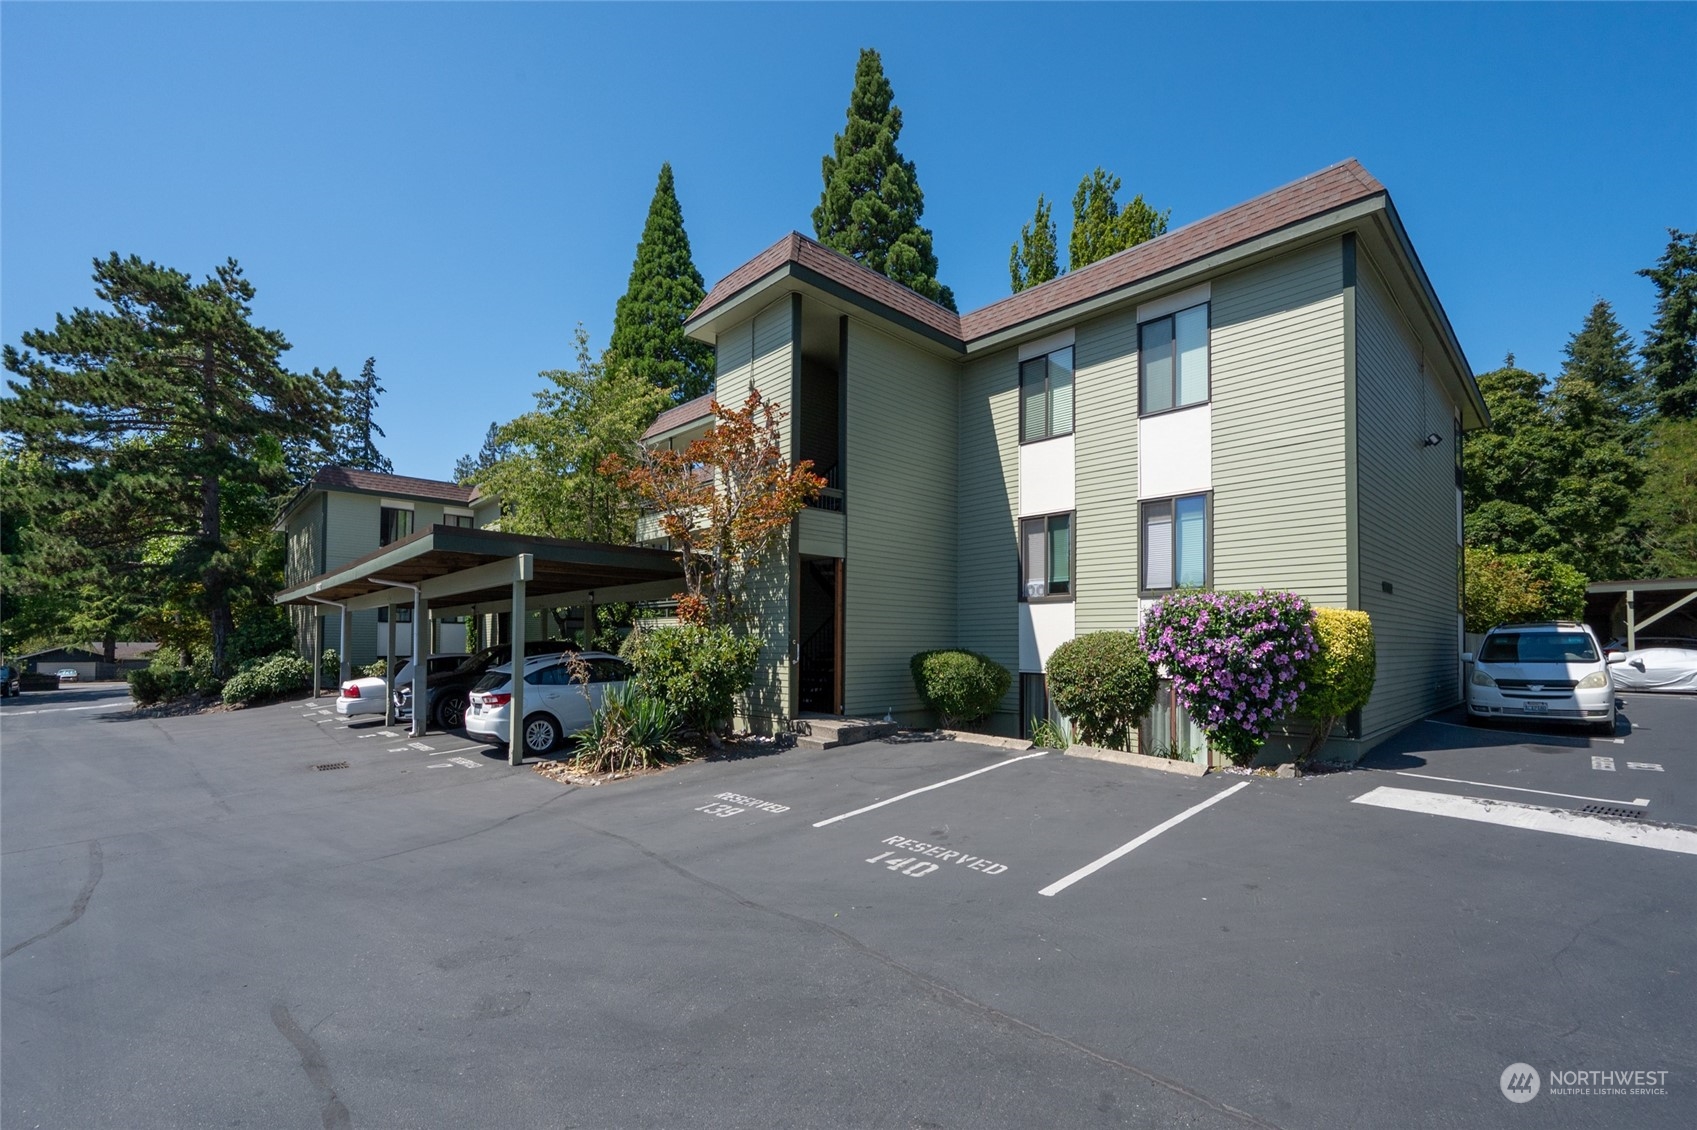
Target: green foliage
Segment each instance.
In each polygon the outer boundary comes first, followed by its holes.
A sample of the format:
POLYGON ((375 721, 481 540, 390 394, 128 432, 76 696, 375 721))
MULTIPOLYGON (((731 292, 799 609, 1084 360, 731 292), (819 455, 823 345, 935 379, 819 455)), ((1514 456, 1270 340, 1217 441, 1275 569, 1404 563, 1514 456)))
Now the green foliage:
POLYGON ((1128 750, 1138 722, 1154 703, 1158 675, 1136 635, 1126 632, 1102 631, 1081 635, 1058 646, 1047 663, 1048 692, 1057 710, 1074 722, 1080 741, 1097 747, 1128 750))
POLYGON ((1021 228, 1019 241, 1011 247, 1009 266, 1012 292, 1016 293, 1059 277, 1057 229, 1052 216, 1052 205, 1040 194, 1032 221, 1021 228))
POLYGON ((1502 554, 1489 549, 1469 547, 1465 551, 1464 625, 1468 632, 1482 633, 1501 624, 1563 619, 1578 620, 1583 614, 1586 577, 1551 553, 1502 554))
POLYGON ((654 767, 674 753, 679 726, 678 715, 667 701, 644 692, 633 682, 620 687, 610 687, 604 692, 601 705, 592 715, 589 726, 577 734, 579 749, 573 760, 577 768, 590 773, 611 773, 654 767))
POLYGON ((1600 423, 1618 436, 1634 434, 1633 424, 1653 409, 1653 399, 1635 362, 1632 337, 1620 324, 1607 300, 1598 299, 1594 304, 1580 330, 1571 336, 1564 350, 1563 376, 1581 379, 1596 390, 1602 406, 1600 423))
POLYGON ((270 656, 291 648, 294 640, 293 630, 286 609, 269 602, 259 603, 256 599, 241 607, 230 639, 229 656, 231 664, 239 669, 257 658, 270 656))
POLYGON ((735 696, 752 686, 761 644, 756 637, 737 634, 727 627, 688 624, 671 627, 641 627, 626 639, 621 652, 635 668, 634 685, 647 695, 672 705, 683 725, 702 733, 717 733, 733 715, 735 696))
POLYGON ((320 672, 322 682, 330 686, 340 686, 340 657, 338 651, 333 648, 325 648, 320 658, 320 672))
POLYGON ((1165 233, 1171 211, 1158 212, 1148 205, 1139 194, 1122 207, 1115 198, 1121 187, 1121 178, 1098 167, 1081 180, 1073 200, 1074 221, 1069 240, 1069 269, 1075 271, 1089 264, 1165 233))
POLYGON ((1655 316, 1643 349, 1646 375, 1654 391, 1657 410, 1664 419, 1697 419, 1697 231, 1683 233, 1670 227, 1668 247, 1655 266, 1637 272, 1654 283, 1657 290, 1655 316))
POLYGON ((374 439, 386 434, 374 418, 380 395, 387 390, 378 383, 375 371, 375 359, 369 356, 364 363, 361 374, 349 387, 343 408, 343 421, 335 427, 330 463, 375 473, 394 474, 392 462, 377 449, 374 439))
POLYGON ((500 434, 500 425, 492 421, 489 426, 482 446, 477 453, 460 456, 456 463, 453 474, 454 481, 462 485, 471 485, 481 480, 486 472, 513 454, 511 445, 502 441, 500 434))
POLYGON ((206 698, 214 697, 220 693, 222 682, 213 672, 210 657, 203 654, 196 657, 189 666, 179 666, 163 658, 158 659, 147 668, 130 672, 127 678, 134 701, 143 706, 195 696, 206 698))
POLYGON ((662 165, 625 294, 618 299, 609 348, 629 366, 632 373, 681 402, 704 394, 713 382, 715 358, 712 346, 685 337, 682 324, 706 295, 702 276, 693 262, 670 163, 662 165))
POLYGON ((1314 611, 1314 631, 1318 652, 1301 666, 1301 678, 1305 686, 1292 711, 1311 722, 1313 733, 1302 760, 1309 758, 1323 746, 1338 720, 1367 703, 1376 679, 1376 648, 1370 616, 1364 611, 1317 607, 1314 611))
POLYGON ((235 605, 243 598, 271 531, 275 499, 290 483, 289 451, 324 444, 339 414, 340 378, 336 374, 289 374, 279 363, 288 341, 252 321, 255 290, 232 259, 198 285, 185 273, 115 254, 94 263, 95 294, 101 305, 60 316, 51 329, 26 331, 20 349, 5 345, 4 368, 22 379, 7 382, 14 395, 0 398, 0 427, 10 446, 39 461, 28 490, 6 498, 26 507, 9 571, 29 592, 49 598, 89 586, 151 607, 169 603, 203 621, 213 671, 227 671, 235 605), (170 537, 176 549, 164 559, 142 560, 147 546, 170 537))
POLYGON ((945 727, 978 720, 991 713, 1011 686, 1012 674, 987 656, 964 650, 943 649, 920 652, 911 657, 910 668, 916 689, 927 707, 936 712, 945 727))
POLYGON ((311 684, 311 668, 307 659, 285 651, 254 663, 228 680, 222 690, 222 700, 227 705, 248 705, 296 692, 311 684))
POLYGON ((1631 526, 1642 532, 1643 555, 1640 576, 1673 577, 1697 576, 1697 418, 1661 420, 1650 432, 1644 485, 1633 501, 1631 526))
POLYGON ((378 658, 373 662, 357 670, 359 677, 384 678, 388 674, 386 658, 378 658))
POLYGON ((634 494, 598 469, 605 458, 634 450, 640 435, 669 402, 668 395, 610 354, 599 362, 591 356, 587 333, 580 324, 576 331, 577 369, 542 372, 549 386, 536 393, 537 408, 498 429, 498 443, 508 454, 476 476, 476 485, 501 497, 503 532, 624 543, 634 537, 638 507, 634 494))
POLYGON ((938 265, 931 232, 920 224, 924 203, 913 162, 903 159, 895 144, 902 128, 902 112, 893 103, 893 91, 876 50, 861 50, 844 130, 835 137, 833 152, 822 159, 824 188, 819 206, 813 212, 814 227, 819 241, 953 311, 956 307, 952 291, 937 281, 938 265))
POLYGON ((1067 728, 1047 719, 1034 718, 1030 719, 1031 740, 1034 746, 1052 749, 1065 749, 1071 746, 1071 737, 1067 728))

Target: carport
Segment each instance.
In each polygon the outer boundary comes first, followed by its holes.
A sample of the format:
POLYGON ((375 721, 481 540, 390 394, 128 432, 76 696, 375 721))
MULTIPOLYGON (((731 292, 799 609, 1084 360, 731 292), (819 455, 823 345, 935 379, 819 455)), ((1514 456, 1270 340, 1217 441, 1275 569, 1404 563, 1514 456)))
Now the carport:
POLYGON ((1608 633, 1613 634, 1624 608, 1624 628, 1628 649, 1636 649, 1636 635, 1697 600, 1697 577, 1592 582, 1587 587, 1588 604, 1603 602, 1603 613, 1609 617, 1608 633))
MULTIPOLYGON (((509 614, 515 657, 523 657, 524 617, 530 607, 593 606, 596 602, 664 600, 682 589, 682 571, 677 555, 671 551, 524 535, 437 524, 353 561, 275 594, 275 604, 338 608, 343 639, 347 639, 351 612, 388 607, 387 670, 394 671, 396 607, 411 604, 416 638, 429 639, 430 616, 476 612, 509 614)), ((509 763, 516 766, 523 760, 524 681, 514 679, 509 740, 509 763)), ((423 737, 428 724, 425 663, 414 663, 412 737, 423 737)), ((350 649, 343 647, 341 679, 351 678, 350 649)), ((314 662, 314 695, 320 692, 319 664, 314 662)), ((322 639, 314 638, 314 655, 322 655, 322 639)))

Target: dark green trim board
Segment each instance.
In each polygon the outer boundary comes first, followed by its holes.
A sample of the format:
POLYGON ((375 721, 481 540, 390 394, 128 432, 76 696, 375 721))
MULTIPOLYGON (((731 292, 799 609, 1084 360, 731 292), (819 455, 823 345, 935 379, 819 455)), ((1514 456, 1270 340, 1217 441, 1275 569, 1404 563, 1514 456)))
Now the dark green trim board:
POLYGON ((1361 558, 1359 540, 1358 442, 1357 347, 1357 249, 1355 233, 1345 233, 1341 240, 1344 353, 1344 422, 1346 553, 1346 606, 1351 609, 1359 609, 1361 558))
POLYGON ((318 575, 327 571, 328 516, 328 505, 329 497, 327 493, 321 495, 320 520, 316 567, 318 575))

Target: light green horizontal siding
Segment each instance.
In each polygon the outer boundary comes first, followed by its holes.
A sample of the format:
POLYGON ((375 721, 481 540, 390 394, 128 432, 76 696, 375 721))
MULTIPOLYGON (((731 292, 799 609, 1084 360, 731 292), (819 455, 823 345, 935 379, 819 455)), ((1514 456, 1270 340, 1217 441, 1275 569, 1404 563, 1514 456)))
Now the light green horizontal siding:
POLYGON ((1017 674, 1019 668, 1017 503, 1019 487, 1017 350, 1011 349, 973 360, 960 367, 958 402, 958 493, 957 526, 958 561, 955 600, 959 646, 985 654, 1017 676, 993 721, 1001 732, 1017 733, 1019 704, 1017 674))
POLYGON ((1293 591, 1320 605, 1344 606, 1348 599, 1345 403, 1345 355, 1341 242, 1332 240, 1217 279, 1212 286, 1211 331, 1214 588, 1223 589, 1277 588, 1293 591))
POLYGON ((846 520, 842 513, 809 507, 797 517, 797 552, 809 556, 841 558, 845 556, 846 520))
POLYGON ((1373 619, 1379 668, 1374 693, 1362 713, 1363 734, 1371 738, 1459 701, 1456 535, 1453 429, 1454 406, 1422 363, 1420 348, 1374 267, 1363 252, 1358 262, 1356 360, 1359 604, 1373 619), (1446 441, 1437 447, 1422 447, 1422 437, 1435 432, 1446 441))
POLYGON ((849 322, 846 385, 847 403, 845 621, 845 707, 850 714, 883 714, 888 708, 907 721, 924 716, 908 668, 910 656, 921 649, 955 646, 957 583, 957 365, 926 354, 851 318, 849 322))
POLYGON ((1138 431, 1137 328, 1134 310, 1081 325, 1076 332, 1075 356, 1077 365, 1075 434, 1076 564, 1075 630, 1080 634, 1102 630, 1135 630, 1139 621, 1137 540, 1138 506, 1138 431))

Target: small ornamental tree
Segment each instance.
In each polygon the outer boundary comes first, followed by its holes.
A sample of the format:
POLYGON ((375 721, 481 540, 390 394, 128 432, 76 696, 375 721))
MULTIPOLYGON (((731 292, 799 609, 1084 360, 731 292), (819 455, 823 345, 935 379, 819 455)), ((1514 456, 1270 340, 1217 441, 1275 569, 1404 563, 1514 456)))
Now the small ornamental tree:
POLYGON ((1376 674, 1375 640, 1369 615, 1365 611, 1328 608, 1314 609, 1314 630, 1318 652, 1300 668, 1305 687, 1293 710, 1313 725, 1311 740, 1299 759, 1305 762, 1321 749, 1338 720, 1365 705, 1372 692, 1376 674))
POLYGON ((1255 592, 1195 592, 1172 595, 1156 602, 1144 615, 1142 639, 1151 660, 1161 665, 1172 680, 1174 692, 1215 747, 1237 764, 1246 764, 1265 740, 1269 727, 1290 712, 1304 689, 1301 667, 1318 653, 1311 606, 1295 593, 1259 591, 1255 592))
POLYGON ((1157 674, 1137 636, 1129 632, 1101 631, 1079 636, 1056 647, 1047 664, 1048 692, 1056 708, 1077 725, 1079 738, 1085 743, 1105 748, 1129 750, 1131 733, 1155 701, 1157 674))
POLYGON ((1011 686, 1012 676, 1008 670, 988 657, 972 651, 941 649, 916 653, 909 662, 916 689, 927 707, 935 711, 945 727, 976 721, 991 713, 1011 686))
POLYGON ((741 408, 732 409, 712 400, 713 429, 682 451, 646 449, 633 459, 615 455, 605 458, 600 467, 659 516, 661 529, 679 549, 686 591, 679 598, 679 617, 686 622, 739 627, 746 577, 776 550, 791 522, 826 483, 805 459, 792 466, 781 455, 779 424, 785 413, 752 390, 741 408))

